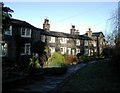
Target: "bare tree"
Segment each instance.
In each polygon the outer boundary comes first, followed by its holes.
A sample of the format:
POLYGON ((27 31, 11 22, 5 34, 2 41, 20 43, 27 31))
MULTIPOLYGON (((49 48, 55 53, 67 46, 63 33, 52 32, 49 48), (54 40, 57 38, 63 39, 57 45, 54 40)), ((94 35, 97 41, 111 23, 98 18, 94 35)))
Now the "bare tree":
POLYGON ((118 8, 118 6, 116 9, 112 11, 111 16, 107 21, 106 25, 107 23, 106 28, 107 28, 106 31, 107 32, 106 37, 107 42, 108 40, 108 45, 111 47, 116 45, 116 41, 118 37, 118 33, 120 29, 120 23, 119 25, 120 21, 119 23, 120 20, 118 20, 120 17, 120 12, 118 8), (108 27, 109 27, 109 28, 108 29, 108 27))

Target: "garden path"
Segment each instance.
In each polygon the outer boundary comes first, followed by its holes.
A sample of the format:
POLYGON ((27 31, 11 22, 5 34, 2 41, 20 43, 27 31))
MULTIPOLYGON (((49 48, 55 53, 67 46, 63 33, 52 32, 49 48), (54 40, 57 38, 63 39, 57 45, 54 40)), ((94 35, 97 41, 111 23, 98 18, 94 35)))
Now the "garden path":
MULTIPOLYGON (((46 76, 45 75, 44 80, 38 80, 35 82, 31 84, 23 86, 20 87, 12 90, 14 92, 30 93, 28 92, 32 93, 36 92, 43 93, 52 93, 50 92, 55 93, 59 87, 60 86, 73 75, 80 69, 86 66, 88 64, 84 63, 79 63, 81 64, 74 65, 68 68, 67 73, 63 75, 51 76, 53 75, 46 76)), ((96 61, 92 61, 89 63, 93 63, 96 61)))

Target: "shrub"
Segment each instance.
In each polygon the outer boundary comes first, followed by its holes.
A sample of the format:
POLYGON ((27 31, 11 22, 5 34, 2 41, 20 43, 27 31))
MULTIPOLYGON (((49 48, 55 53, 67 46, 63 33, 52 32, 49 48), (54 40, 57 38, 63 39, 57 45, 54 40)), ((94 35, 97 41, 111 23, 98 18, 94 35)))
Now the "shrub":
POLYGON ((112 54, 112 60, 111 58, 112 64, 115 70, 117 70, 120 74, 120 47, 115 47, 112 54))
POLYGON ((109 48, 104 48, 103 51, 102 55, 105 57, 111 57, 113 49, 108 47, 109 48))
POLYGON ((37 68, 35 69, 40 68, 40 66, 38 58, 33 57, 31 58, 30 59, 29 67, 35 68, 37 68))
POLYGON ((77 57, 72 55, 67 55, 65 58, 65 63, 71 65, 77 63, 77 57))
POLYGON ((78 63, 83 62, 82 58, 82 54, 80 53, 78 53, 77 56, 77 61, 78 63))
POLYGON ((82 55, 81 58, 83 62, 88 62, 89 60, 89 56, 85 55, 82 55))
POLYGON ((53 54, 49 59, 47 63, 47 66, 50 67, 64 67, 65 65, 65 57, 59 52, 54 52, 53 54))

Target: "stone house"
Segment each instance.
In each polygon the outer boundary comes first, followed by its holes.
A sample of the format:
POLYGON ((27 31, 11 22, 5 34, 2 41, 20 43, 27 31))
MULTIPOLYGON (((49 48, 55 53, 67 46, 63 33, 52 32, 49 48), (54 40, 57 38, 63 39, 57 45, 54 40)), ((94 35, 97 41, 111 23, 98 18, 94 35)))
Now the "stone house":
POLYGON ((55 31, 51 31, 50 28, 49 20, 47 19, 45 19, 43 25, 43 29, 35 27, 27 22, 25 21, 20 20, 16 19, 12 19, 11 24, 9 31, 5 31, 2 42, 0 43, 0 47, 1 51, 4 51, 4 56, 2 53, 1 55, 3 59, 3 61, 10 61, 14 64, 27 64, 29 61, 30 57, 32 57, 32 47, 35 42, 42 41, 46 43, 49 47, 51 49, 51 53, 55 52, 56 47, 59 47, 61 51, 62 54, 75 55, 78 53, 83 53, 81 54, 90 56, 94 54, 94 52, 98 51, 99 54, 102 53, 103 46, 104 42, 103 40, 104 36, 102 32, 92 33, 90 28, 85 35, 79 35, 79 31, 77 30, 76 29, 74 25, 73 24, 70 30, 70 34, 68 33, 59 32, 55 31))
POLYGON ((84 43, 85 45, 87 40, 87 42, 91 40, 88 36, 83 35, 79 35, 79 31, 77 30, 76 29, 74 25, 73 24, 70 30, 70 34, 61 32, 54 31, 50 31, 50 27, 49 20, 47 19, 45 19, 43 24, 43 28, 47 33, 48 31, 48 35, 50 35, 46 37, 48 45, 50 48, 52 53, 55 52, 55 48, 58 47, 60 48, 62 54, 76 55, 76 54, 81 52, 83 55, 85 51, 84 49, 85 49, 84 43))
POLYGON ((90 27, 87 32, 86 30, 86 34, 85 35, 89 37, 90 38, 91 38, 90 42, 89 43, 89 48, 90 54, 88 55, 94 55, 96 53, 97 56, 100 56, 102 53, 103 49, 105 45, 105 37, 103 33, 101 32, 92 32, 90 27))
POLYGON ((9 31, 5 31, 3 36, 3 40, 2 41, 4 42, 2 47, 5 53, 4 55, 1 55, 3 59, 3 61, 12 62, 14 64, 20 64, 26 62, 26 60, 28 60, 31 55, 31 47, 32 39, 32 35, 34 28, 35 27, 25 21, 20 20, 16 19, 11 19, 11 22, 9 31))

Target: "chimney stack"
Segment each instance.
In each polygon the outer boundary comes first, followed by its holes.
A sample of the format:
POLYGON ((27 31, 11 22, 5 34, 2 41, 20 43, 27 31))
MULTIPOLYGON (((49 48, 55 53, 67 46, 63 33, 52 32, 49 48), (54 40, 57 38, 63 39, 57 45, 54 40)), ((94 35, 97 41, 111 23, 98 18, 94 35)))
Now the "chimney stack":
POLYGON ((72 28, 70 30, 70 34, 75 34, 76 28, 75 30, 75 25, 72 25, 72 28))
POLYGON ((46 18, 44 21, 43 25, 43 29, 46 31, 50 31, 50 28, 49 19, 46 18))
POLYGON ((88 32, 87 30, 86 34, 88 37, 92 37, 92 33, 91 28, 88 28, 88 32))

